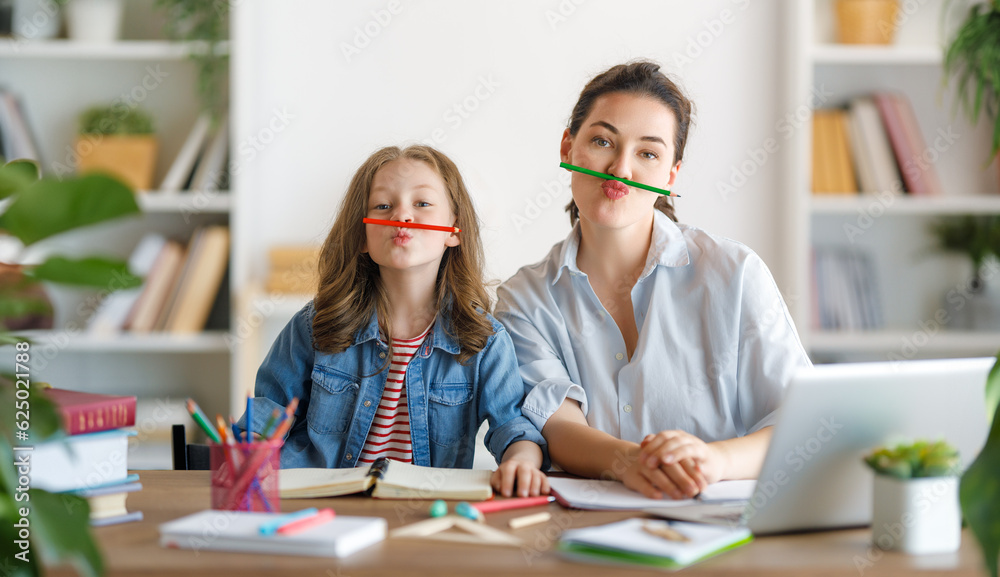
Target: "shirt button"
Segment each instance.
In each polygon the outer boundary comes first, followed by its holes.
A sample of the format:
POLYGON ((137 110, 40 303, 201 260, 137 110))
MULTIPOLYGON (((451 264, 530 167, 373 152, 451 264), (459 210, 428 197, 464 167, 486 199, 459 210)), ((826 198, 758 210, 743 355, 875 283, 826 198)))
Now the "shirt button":
POLYGON ((353 455, 350 453, 349 453, 345 455, 345 460, 349 461, 352 459, 353 455))
POLYGON ((363 404, 365 407, 369 407, 371 405, 371 401, 369 400, 365 400, 363 404))
POLYGON ((624 412, 629 413, 633 410, 632 409, 631 405, 625 405, 623 408, 624 412))
POLYGON ((386 357, 386 353, 384 352, 380 352, 379 354, 379 358, 384 359, 386 357))
POLYGON ((624 354, 623 353, 620 353, 616 354, 616 359, 619 360, 623 360, 624 356, 624 354))

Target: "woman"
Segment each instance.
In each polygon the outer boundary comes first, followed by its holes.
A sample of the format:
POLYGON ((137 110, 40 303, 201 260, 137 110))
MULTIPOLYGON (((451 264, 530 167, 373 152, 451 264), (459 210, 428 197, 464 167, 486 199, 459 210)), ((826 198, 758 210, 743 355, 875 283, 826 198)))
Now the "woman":
MULTIPOLYGON (((523 268, 499 288, 496 314, 513 338, 527 394, 521 411, 543 431, 553 462, 569 472, 588 477, 614 478, 649 497, 689 498, 719 479, 755 478, 762 464, 782 390, 796 369, 810 365, 776 285, 762 260, 746 246, 677 222, 668 197, 574 171, 569 215, 574 230, 540 262, 523 268)), ((638 62, 614 67, 594 78, 583 90, 562 138, 560 153, 563 162, 669 190, 677 178, 691 121, 692 104, 654 62, 638 62)))

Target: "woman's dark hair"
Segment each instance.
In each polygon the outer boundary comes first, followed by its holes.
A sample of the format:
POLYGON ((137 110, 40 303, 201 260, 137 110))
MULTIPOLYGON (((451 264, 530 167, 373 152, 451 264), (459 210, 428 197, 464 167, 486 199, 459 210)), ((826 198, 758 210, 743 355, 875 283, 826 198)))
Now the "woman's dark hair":
MULTIPOLYGON (((624 93, 655 98, 668 107, 674 114, 677 127, 674 139, 674 152, 673 165, 681 160, 692 120, 693 104, 683 93, 676 83, 661 71, 658 64, 648 61, 637 61, 632 63, 616 65, 593 78, 584 88, 573 110, 568 127, 570 136, 575 137, 599 97, 611 93, 624 93)), ((672 201, 669 197, 664 196, 656 200, 655 207, 677 223, 677 219, 672 201)), ((579 217, 579 210, 572 199, 566 207, 572 225, 576 223, 579 217)))

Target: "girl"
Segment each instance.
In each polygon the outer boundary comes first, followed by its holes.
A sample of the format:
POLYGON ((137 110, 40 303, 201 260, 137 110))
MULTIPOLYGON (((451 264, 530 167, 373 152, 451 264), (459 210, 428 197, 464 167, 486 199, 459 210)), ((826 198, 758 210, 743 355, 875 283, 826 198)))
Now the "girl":
MULTIPOLYGON (((810 364, 772 277, 761 259, 744 245, 678 223, 669 198, 615 181, 574 172, 569 210, 573 231, 539 263, 525 267, 498 289, 497 316, 513 337, 527 393, 522 410, 545 435, 553 462, 570 472, 589 477, 610 476, 652 498, 693 496, 713 481, 755 477, 761 467, 781 393, 794 371, 810 364)), ((594 78, 582 91, 561 141, 562 162, 669 190, 677 178, 691 120, 692 104, 652 61, 615 66, 594 78)))
POLYGON ((549 492, 547 480, 541 472, 544 441, 537 429, 519 411, 523 390, 510 337, 488 313, 489 299, 482 282, 483 254, 475 211, 455 163, 434 148, 413 145, 402 150, 393 146, 374 152, 356 172, 320 255, 318 294, 282 330, 260 368, 256 380, 252 429, 259 433, 274 409, 284 409, 294 396, 299 399, 296 422, 288 434, 281 455, 282 467, 356 467, 383 456, 425 466, 471 468, 477 429, 484 420, 490 420, 485 443, 499 463, 491 483, 502 495, 536 495, 549 492), (365 218, 456 227, 460 233, 362 223, 365 218))

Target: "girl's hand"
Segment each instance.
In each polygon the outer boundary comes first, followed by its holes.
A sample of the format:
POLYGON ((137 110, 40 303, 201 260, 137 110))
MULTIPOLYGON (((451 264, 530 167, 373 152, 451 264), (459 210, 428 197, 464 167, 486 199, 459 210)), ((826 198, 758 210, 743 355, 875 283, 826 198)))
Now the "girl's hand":
POLYGON ((494 490, 505 497, 514 496, 515 484, 517 489, 517 496, 522 497, 545 495, 549 494, 549 484, 546 475, 539 470, 538 466, 533 463, 516 459, 508 459, 501 463, 491 478, 491 484, 494 490))
POLYGON ((725 457, 719 449, 686 432, 673 430, 660 432, 654 435, 649 435, 641 442, 638 460, 640 468, 646 478, 659 480, 656 486, 675 499, 693 497, 706 488, 710 484, 723 479, 725 467, 725 457))

